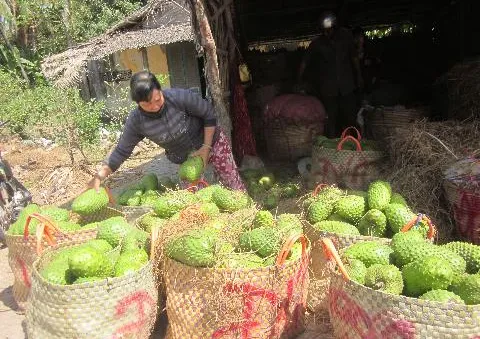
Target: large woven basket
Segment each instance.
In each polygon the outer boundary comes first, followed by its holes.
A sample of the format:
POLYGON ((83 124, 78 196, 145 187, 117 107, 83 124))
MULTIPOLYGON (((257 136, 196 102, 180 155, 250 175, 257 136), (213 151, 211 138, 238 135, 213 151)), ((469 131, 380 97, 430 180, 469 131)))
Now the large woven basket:
POLYGON ((444 180, 443 184, 447 199, 448 200, 452 210, 456 226, 457 231, 461 237, 470 242, 480 245, 480 195, 467 189, 460 187, 449 180, 444 180))
MULTIPOLYGON (((50 262, 55 252, 53 249, 48 249, 33 265, 31 294, 26 313, 27 331, 28 337, 37 339, 92 338, 149 338, 155 324, 157 312, 157 290, 154 277, 152 260, 139 270, 123 277, 109 278, 95 282, 77 285, 55 285, 46 281, 40 276, 39 271, 50 262)), ((69 247, 76 244, 60 245, 54 250, 69 247)))
POLYGON ((129 223, 132 223, 139 218, 147 213, 151 212, 153 210, 151 207, 143 206, 118 206, 117 208, 122 211, 122 212, 129 223))
MULTIPOLYGON (((25 235, 10 235, 6 234, 6 241, 8 248, 8 259, 9 265, 14 275, 13 294, 15 300, 20 309, 24 310, 26 306, 31 285, 31 274, 33 262, 37 259, 39 253, 38 249, 53 245, 44 239, 39 240, 35 235, 23 236, 25 235)), ((80 241, 84 241, 95 238, 97 232, 95 228, 62 234, 56 233, 54 244, 66 244, 80 241)))
POLYGON ((167 339, 192 339, 236 337, 263 339, 292 338, 304 330, 304 316, 308 283, 308 266, 310 254, 310 247, 305 237, 301 236, 303 252, 302 258, 295 261, 284 261, 297 237, 288 240, 274 266, 254 269, 229 269, 195 268, 167 259, 165 263, 165 277, 167 297, 167 313, 169 321, 167 332, 167 339))
POLYGON ((368 133, 376 140, 383 140, 391 135, 392 131, 397 128, 405 128, 417 120, 420 120, 428 115, 428 111, 423 107, 407 109, 401 106, 396 106, 392 107, 381 107, 367 113, 366 120, 368 133))
POLYGON ((381 166, 384 161, 385 154, 380 151, 363 151, 357 139, 351 136, 345 136, 339 143, 337 149, 326 148, 320 145, 314 145, 312 151, 311 180, 317 183, 335 184, 341 187, 357 190, 367 190, 369 183, 379 178, 381 174, 381 166), (342 148, 344 143, 349 140, 355 143, 357 148, 355 151, 351 150, 345 150, 342 148))
POLYGON ((317 124, 304 124, 306 125, 289 124, 279 119, 275 119, 265 126, 264 131, 268 155, 271 160, 279 160, 294 161, 300 158, 310 156, 312 153, 312 144, 316 136, 322 134, 322 127, 317 124))
MULTIPOLYGON (((470 339, 478 338, 480 334, 480 305, 473 306, 451 303, 442 303, 429 301, 389 294, 374 290, 347 279, 342 275, 332 270, 329 294, 329 312, 336 338, 382 338, 403 339, 407 338, 470 339)), ((336 261, 342 267, 338 254, 334 254, 336 261)))

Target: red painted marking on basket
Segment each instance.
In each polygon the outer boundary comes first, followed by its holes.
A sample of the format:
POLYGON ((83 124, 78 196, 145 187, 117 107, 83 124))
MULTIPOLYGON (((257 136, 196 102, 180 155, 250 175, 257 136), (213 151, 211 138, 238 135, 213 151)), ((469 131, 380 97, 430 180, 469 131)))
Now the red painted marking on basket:
POLYGON ((469 192, 462 191, 460 197, 459 202, 454 204, 454 215, 457 226, 461 235, 466 237, 475 243, 480 243, 479 233, 478 229, 480 228, 480 197, 476 195, 467 193, 469 192))
POLYGON ((219 339, 229 334, 238 334, 240 331, 242 334, 241 338, 244 339, 248 339, 252 336, 250 336, 250 331, 259 326, 260 326, 260 323, 255 321, 248 321, 250 322, 234 323, 222 328, 215 331, 212 336, 212 339, 219 339))
POLYGON ((16 260, 18 265, 20 266, 22 274, 22 278, 25 285, 26 286, 29 288, 31 288, 31 281, 29 276, 27 267, 25 263, 22 259, 17 257, 16 260))
POLYGON ((387 313, 377 313, 371 316, 357 303, 353 300, 342 290, 331 288, 329 297, 330 303, 330 308, 331 316, 339 319, 350 327, 356 334, 365 339, 390 338, 414 339, 415 335, 415 328, 414 324, 406 320, 395 320, 387 313), (380 325, 384 326, 379 332, 380 325))
POLYGON ((122 338, 125 334, 130 333, 136 333, 142 329, 147 321, 147 318, 145 312, 145 304, 147 304, 151 307, 155 307, 155 301, 145 290, 141 290, 133 293, 127 296, 119 301, 116 306, 115 312, 115 316, 119 318, 125 315, 130 306, 136 304, 138 317, 137 320, 127 324, 123 326, 116 330, 113 336, 113 339, 122 338))

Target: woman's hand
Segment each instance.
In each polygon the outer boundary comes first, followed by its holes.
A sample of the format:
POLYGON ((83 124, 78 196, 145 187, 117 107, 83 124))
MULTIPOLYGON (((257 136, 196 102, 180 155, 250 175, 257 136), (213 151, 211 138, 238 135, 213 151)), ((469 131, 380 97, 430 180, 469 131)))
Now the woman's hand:
POLYGON ((203 159, 204 167, 205 168, 206 168, 208 163, 211 147, 207 146, 208 145, 203 145, 201 148, 191 154, 191 156, 199 156, 203 159))
POLYGON ((108 177, 112 172, 112 171, 109 166, 105 165, 103 165, 99 171, 93 177, 89 182, 87 186, 89 187, 87 188, 93 188, 97 192, 99 192, 100 186, 102 181, 108 177))

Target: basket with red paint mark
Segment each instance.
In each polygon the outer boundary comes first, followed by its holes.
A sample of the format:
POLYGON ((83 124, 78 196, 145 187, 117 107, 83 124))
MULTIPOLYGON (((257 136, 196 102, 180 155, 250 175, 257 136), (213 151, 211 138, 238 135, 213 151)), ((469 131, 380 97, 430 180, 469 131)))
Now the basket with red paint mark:
MULTIPOLYGON (((133 338, 146 339, 150 337, 156 320, 158 305, 158 291, 153 270, 154 260, 152 253, 149 261, 138 269, 118 277, 109 277, 98 280, 68 285, 54 284, 43 278, 41 272, 48 264, 57 259, 56 254, 61 250, 69 249, 84 242, 80 241, 75 243, 65 244, 47 250, 34 262, 32 270, 32 285, 26 313, 27 334, 29 338, 48 339, 79 338, 117 339, 122 338, 133 338)), ((120 257, 121 244, 105 254, 110 262, 114 262, 120 257)), ((154 236, 150 242, 155 243, 154 236)))
POLYGON ((303 331, 308 282, 308 267, 310 255, 310 246, 308 240, 302 235, 294 235, 287 239, 276 260, 275 265, 256 268, 226 269, 220 268, 195 268, 167 258, 165 262, 164 275, 167 297, 167 313, 169 321, 167 332, 167 339, 198 339, 211 338, 215 339, 236 337, 264 339, 293 338, 303 331), (302 245, 302 254, 299 259, 286 260, 294 243, 300 240, 302 245))
MULTIPOLYGON (((357 282, 359 278, 357 274, 345 267, 340 256, 349 248, 342 250, 338 253, 331 239, 324 238, 322 244, 326 255, 333 264, 331 268, 331 275, 329 291, 329 311, 335 337, 356 339, 371 338, 407 339, 422 338, 452 338, 475 339, 480 333, 480 305, 466 305, 458 300, 458 296, 448 295, 448 301, 441 302, 426 298, 421 298, 399 295, 406 289, 402 285, 398 285, 388 293, 382 290, 386 287, 385 282, 371 280, 369 287, 357 282), (333 268, 338 267, 338 271, 333 268)), ((388 274, 391 280, 394 275, 405 281, 403 270, 395 268, 395 275, 390 268, 388 274)), ((436 271, 441 271, 443 267, 436 271)), ((436 281, 432 277, 431 281, 436 281)))
POLYGON ((320 182, 330 184, 335 184, 341 187, 358 190, 366 189, 371 181, 378 179, 381 175, 381 167, 385 157, 384 152, 370 146, 370 142, 363 140, 359 131, 356 128, 350 127, 343 131, 339 140, 328 139, 324 137, 313 145, 312 155, 311 178, 313 182, 320 182), (348 135, 350 130, 354 130, 357 136, 348 135))

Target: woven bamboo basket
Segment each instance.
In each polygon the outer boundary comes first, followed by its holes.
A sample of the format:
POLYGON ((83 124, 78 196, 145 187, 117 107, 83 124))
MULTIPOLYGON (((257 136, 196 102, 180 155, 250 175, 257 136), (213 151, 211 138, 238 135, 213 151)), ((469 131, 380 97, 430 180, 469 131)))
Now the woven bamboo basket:
POLYGON ((340 338, 383 338, 402 339, 406 338, 459 339, 467 339, 478 338, 480 331, 480 305, 466 305, 451 303, 442 303, 389 294, 371 289, 350 280, 332 242, 327 239, 324 242, 328 256, 333 257, 340 268, 341 274, 332 270, 329 294, 329 309, 331 322, 333 326, 335 337, 340 338))
POLYGON ((312 152, 312 145, 315 137, 323 132, 321 127, 317 124, 301 125, 289 124, 279 119, 275 119, 264 127, 264 132, 269 159, 274 160, 281 160, 294 161, 300 158, 310 156, 312 152))
POLYGON ((294 261, 285 261, 291 247, 300 236, 290 238, 285 244, 277 259, 276 265, 268 267, 252 269, 228 269, 194 268, 169 259, 165 263, 165 276, 167 299, 167 314, 169 321, 166 338, 173 339, 187 338, 194 339, 232 337, 240 336, 259 339, 293 338, 303 331, 308 282, 308 267, 310 255, 310 247, 307 239, 301 234, 302 248, 302 257, 294 261))
POLYGON ((117 208, 122 211, 122 212, 129 223, 132 223, 140 217, 154 210, 150 207, 146 206, 118 206, 117 208))
MULTIPOLYGON (((122 277, 110 278, 95 282, 76 285, 55 285, 45 281, 38 272, 53 259, 54 249, 50 249, 34 262, 32 276, 32 286, 29 305, 26 312, 27 334, 29 338, 41 339, 88 338, 149 338, 155 324, 157 312, 157 290, 154 277, 152 259, 140 270, 122 277)), ((79 243, 58 246, 55 250, 73 246, 79 243)), ((116 255, 120 248, 111 251, 116 255)))
POLYGON ((368 129, 375 140, 383 140, 391 135, 391 131, 396 128, 405 128, 417 120, 425 118, 428 114, 426 109, 424 108, 407 109, 402 107, 381 107, 367 113, 366 121, 368 129))
POLYGON ((448 201, 452 210, 456 226, 457 231, 461 237, 468 241, 478 245, 480 245, 480 195, 465 188, 462 188, 449 180, 444 180, 443 185, 446 195, 448 201))

